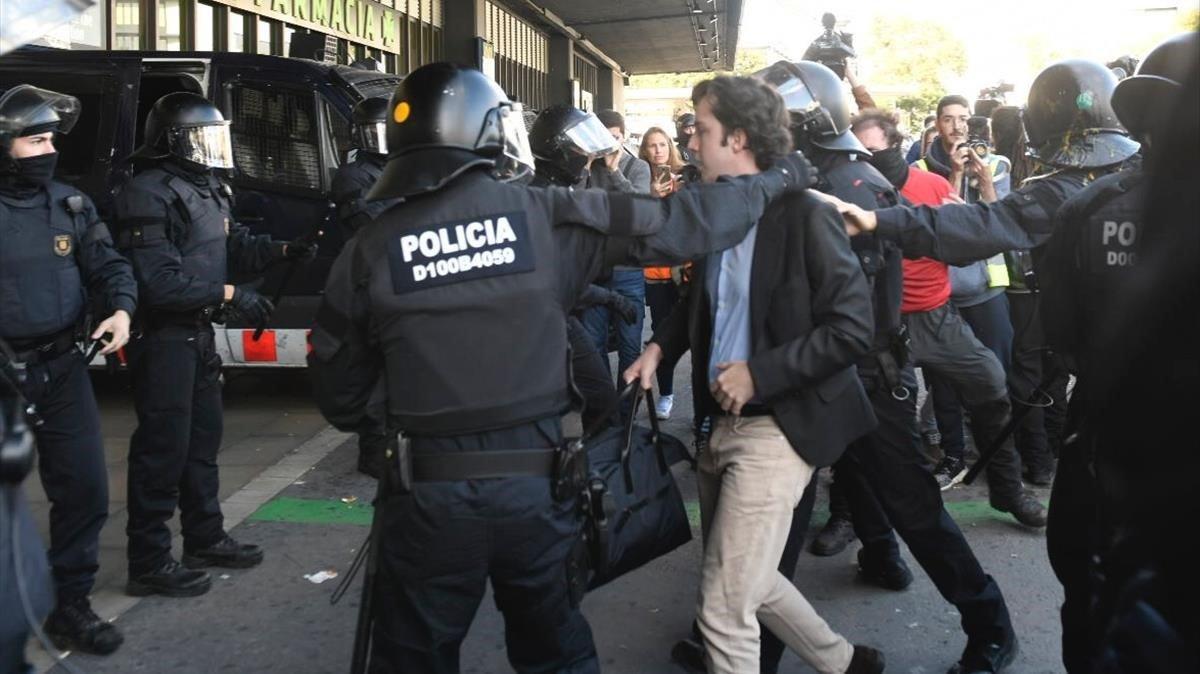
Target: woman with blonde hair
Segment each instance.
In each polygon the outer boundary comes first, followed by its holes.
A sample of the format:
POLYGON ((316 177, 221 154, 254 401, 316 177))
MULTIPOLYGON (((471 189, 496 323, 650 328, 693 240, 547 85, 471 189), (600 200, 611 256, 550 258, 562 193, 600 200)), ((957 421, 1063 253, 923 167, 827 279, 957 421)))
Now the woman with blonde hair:
MULTIPOLYGON (((651 166, 651 192, 655 197, 663 198, 678 190, 682 184, 681 175, 686 165, 670 136, 661 127, 651 127, 643 134, 639 156, 651 166)), ((646 302, 650 309, 652 330, 656 330, 667 317, 679 298, 686 270, 682 267, 648 267, 644 269, 646 302)), ((659 390, 655 413, 660 419, 668 419, 673 406, 673 379, 675 362, 663 361, 656 371, 659 390)))

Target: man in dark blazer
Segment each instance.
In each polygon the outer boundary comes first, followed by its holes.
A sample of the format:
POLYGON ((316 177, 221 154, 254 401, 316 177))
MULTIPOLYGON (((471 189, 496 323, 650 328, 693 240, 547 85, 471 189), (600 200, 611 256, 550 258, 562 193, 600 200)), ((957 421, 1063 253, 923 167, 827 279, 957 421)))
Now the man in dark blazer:
MULTIPOLYGON (((849 443, 872 429, 876 419, 853 364, 872 347, 873 322, 868 284, 835 212, 807 193, 796 192, 776 200, 739 246, 696 262, 686 310, 675 310, 625 376, 649 388, 660 360, 692 350, 694 387, 703 411, 717 416, 711 442, 698 459, 698 480, 705 545, 698 616, 709 672, 746 672, 759 670, 759 620, 819 672, 882 672, 883 656, 872 648, 850 644, 821 619, 788 578, 777 570, 796 506, 816 468, 836 461, 849 443)), ((764 170, 790 150, 787 113, 774 90, 751 78, 720 77, 699 84, 693 92, 697 127, 690 143, 705 181, 764 170)))

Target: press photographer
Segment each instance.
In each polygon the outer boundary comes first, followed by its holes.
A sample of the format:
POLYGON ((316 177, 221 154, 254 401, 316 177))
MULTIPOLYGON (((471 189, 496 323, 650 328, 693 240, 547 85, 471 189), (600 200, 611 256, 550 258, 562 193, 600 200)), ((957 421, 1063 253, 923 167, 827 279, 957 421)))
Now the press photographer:
POLYGON ((837 20, 834 14, 827 12, 822 17, 824 32, 811 43, 804 54, 802 60, 818 62, 830 68, 841 79, 845 79, 846 73, 847 59, 855 58, 856 54, 853 48, 853 34, 834 30, 837 20))

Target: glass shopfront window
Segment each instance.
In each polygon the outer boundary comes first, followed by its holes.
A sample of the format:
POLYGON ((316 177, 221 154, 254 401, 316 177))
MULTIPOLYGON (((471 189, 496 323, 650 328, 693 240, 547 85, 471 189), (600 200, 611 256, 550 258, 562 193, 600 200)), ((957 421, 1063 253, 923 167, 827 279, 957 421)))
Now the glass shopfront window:
POLYGON ((283 35, 282 56, 290 56, 290 45, 293 35, 297 29, 289 25, 285 24, 283 28, 283 35))
POLYGON ((247 18, 245 14, 234 11, 229 11, 228 36, 228 42, 227 49, 231 52, 241 52, 245 51, 246 31, 246 22, 247 18))
POLYGON ((178 51, 182 49, 182 35, 181 0, 157 0, 156 7, 156 48, 160 50, 178 51))
POLYGON ((215 47, 215 12, 214 7, 205 3, 199 2, 195 5, 196 28, 195 33, 195 49, 199 51, 212 51, 215 47))
POLYGON ((113 7, 113 21, 114 33, 113 48, 120 50, 136 50, 141 48, 140 40, 142 20, 140 0, 115 0, 113 7))
POLYGON ((272 54, 271 48, 272 36, 272 22, 261 18, 257 20, 256 43, 256 53, 266 55, 272 54))

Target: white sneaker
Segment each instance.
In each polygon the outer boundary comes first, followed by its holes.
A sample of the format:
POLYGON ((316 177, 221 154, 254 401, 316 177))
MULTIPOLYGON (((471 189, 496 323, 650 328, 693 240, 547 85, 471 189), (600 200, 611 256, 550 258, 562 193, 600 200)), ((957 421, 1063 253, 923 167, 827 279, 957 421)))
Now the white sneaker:
POLYGON ((666 395, 661 397, 657 400, 656 407, 656 415, 659 420, 668 420, 673 407, 673 395, 666 395))

